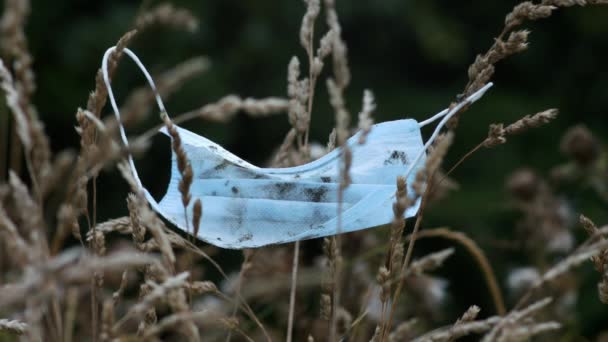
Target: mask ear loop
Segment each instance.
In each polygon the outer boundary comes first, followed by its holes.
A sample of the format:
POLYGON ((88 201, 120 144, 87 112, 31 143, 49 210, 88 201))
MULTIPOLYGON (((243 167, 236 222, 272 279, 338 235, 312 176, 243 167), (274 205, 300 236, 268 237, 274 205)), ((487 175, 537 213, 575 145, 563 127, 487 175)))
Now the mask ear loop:
MULTIPOLYGON (((423 149, 416 157, 405 173, 405 178, 407 179, 424 154, 435 140, 441 130, 449 120, 465 106, 469 105, 481 98, 484 94, 494 83, 488 83, 483 87, 466 99, 450 109, 446 109, 423 121, 418 125, 421 127, 431 123, 442 117, 444 118, 438 124, 430 138, 425 144, 423 149)), ((116 50, 116 46, 108 49, 104 54, 102 61, 102 76, 107 90, 111 105, 116 117, 119 127, 121 138, 127 148, 129 145, 125 130, 121 120, 120 114, 112 89, 108 69, 108 61, 111 54, 116 50)), ((123 52, 132 59, 142 72, 154 94, 159 110, 166 115, 168 115, 161 97, 151 76, 143 64, 135 54, 129 48, 124 48, 123 52)), ((135 167, 133 159, 131 154, 128 154, 128 160, 135 179, 140 188, 144 189, 135 167)))
POLYGON ((422 121, 418 126, 422 127, 438 119, 443 116, 443 118, 437 125, 433 133, 424 146, 423 150, 419 152, 414 161, 408 168, 405 174, 405 179, 407 180, 413 170, 431 145, 435 140, 441 130, 450 119, 464 107, 473 103, 482 97, 489 88, 494 84, 490 82, 463 101, 462 101, 452 108, 448 108, 426 120, 422 121))
POLYGON ((419 127, 421 128, 431 123, 444 116, 448 113, 449 109, 444 109, 444 110, 423 121, 419 123, 419 127))
MULTIPOLYGON (((108 61, 111 54, 116 50, 116 46, 114 46, 105 51, 102 61, 102 74, 105 86, 107 90, 111 105, 117 120, 119 127, 121 138, 125 146, 128 147, 129 145, 125 130, 121 120, 120 113, 112 89, 108 69, 108 61)), ((164 115, 168 115, 161 97, 151 76, 143 64, 135 54, 129 48, 124 48, 123 52, 132 59, 142 72, 147 80, 149 85, 153 92, 159 109, 164 115)), ((128 161, 136 181, 140 189, 145 190, 140 180, 131 154, 129 152, 128 157, 128 161)))

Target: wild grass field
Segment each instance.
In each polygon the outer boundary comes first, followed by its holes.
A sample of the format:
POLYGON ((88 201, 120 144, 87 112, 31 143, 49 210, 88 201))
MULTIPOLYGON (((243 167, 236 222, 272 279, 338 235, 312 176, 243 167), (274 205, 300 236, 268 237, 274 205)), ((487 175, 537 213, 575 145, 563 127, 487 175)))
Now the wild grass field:
MULTIPOLYGON (((103 2, 4 0, 0 24, 0 341, 476 341, 608 341, 608 66, 608 0, 476 1, 350 1, 346 0, 264 1, 111 1, 103 2), (351 233, 249 249, 223 249, 198 239, 167 221, 150 205, 127 161, 133 157, 143 184, 156 199, 162 197, 169 183, 172 153, 176 155, 179 199, 184 208, 188 231, 204 232, 207 200, 194 196, 192 163, 176 124, 211 139, 252 164, 279 168, 305 164, 339 149, 338 197, 340 204, 349 187, 353 153, 345 141, 357 132, 365 137, 375 124, 409 117, 421 122, 444 108, 453 109, 490 82, 495 85, 478 101, 458 109, 427 152, 424 165, 409 178, 396 177, 392 223, 351 233), (121 112, 120 122, 115 118, 101 66, 104 51, 115 44, 106 69, 121 112), (157 87, 154 93, 127 53, 133 50, 150 71, 157 87), (156 94, 164 100, 169 116, 157 109, 156 94), (404 212, 420 203, 416 216, 404 219, 404 212), (128 145, 120 137, 120 126, 127 127, 128 145), (172 140, 155 133, 165 126, 172 140)), ((425 143, 434 130, 424 126, 422 133, 425 143)))

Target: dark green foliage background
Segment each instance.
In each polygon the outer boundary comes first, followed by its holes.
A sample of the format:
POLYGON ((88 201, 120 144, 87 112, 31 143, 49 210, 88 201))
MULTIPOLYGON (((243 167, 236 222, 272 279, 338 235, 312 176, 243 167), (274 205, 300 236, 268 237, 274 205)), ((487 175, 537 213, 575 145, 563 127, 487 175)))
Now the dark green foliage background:
MULTIPOLYGON (((478 152, 452 174, 461 188, 426 212, 425 227, 447 225, 475 237, 486 250, 502 282, 510 267, 525 265, 525 259, 514 253, 495 251, 484 243, 490 236, 510 237, 518 215, 510 206, 508 194, 504 190, 504 179, 515 169, 528 165, 546 176, 550 168, 566 161, 558 149, 560 137, 569 126, 583 122, 604 142, 608 142, 608 6, 558 10, 551 18, 523 26, 531 30, 529 50, 499 64, 494 79, 495 87, 463 116, 445 165, 451 165, 486 136, 488 124, 498 122, 510 123, 525 115, 556 106, 561 112, 559 118, 549 125, 512 138, 506 145, 478 152)), ((363 89, 372 89, 379 107, 374 118, 377 122, 408 117, 423 119, 447 106, 467 83, 467 68, 477 53, 485 52, 502 29, 504 16, 518 2, 512 1, 389 0, 379 1, 341 1, 337 3, 354 78, 346 97, 354 120, 360 107, 363 89)), ((294 54, 306 60, 298 38, 304 4, 299 1, 239 0, 172 1, 187 8, 200 18, 200 30, 194 34, 163 28, 149 30, 136 39, 132 47, 152 72, 159 72, 196 55, 209 56, 213 68, 189 83, 167 102, 167 107, 172 115, 218 100, 221 96, 233 93, 243 97, 286 96, 286 65, 294 54)), ((35 100, 55 150, 78 146, 74 115, 78 106, 84 107, 104 51, 129 29, 140 5, 139 1, 57 1, 35 0, 27 29, 36 67, 38 89, 35 100)), ((245 159, 261 165, 281 142, 289 126, 285 115, 254 120, 240 114, 234 121, 224 125, 193 121, 187 127, 218 142, 245 159)), ((441 271, 450 278, 454 315, 473 303, 481 305, 486 315, 492 314, 491 303, 473 261, 458 248, 456 257, 441 271)), ((580 324, 570 327, 571 334, 592 337, 608 324, 606 307, 598 302, 595 287, 596 276, 587 264, 583 272, 586 276, 585 290, 579 294, 580 324)), ((126 185, 113 170, 100 178, 99 220, 125 214, 126 185)), ((159 142, 138 165, 144 181, 152 191, 161 194, 168 171, 168 148, 159 142)), ((577 214, 583 212, 601 224, 608 223, 607 205, 586 187, 563 190, 577 214)), ((325 144, 334 122, 323 80, 319 83, 312 121, 311 139, 325 144)), ((131 63, 122 63, 115 80, 115 90, 121 102, 132 88, 143 84, 143 79, 131 63)), ((429 241, 419 244, 420 251, 437 249, 439 243, 429 241)), ((159 122, 155 111, 142 126, 141 131, 159 122)), ((326 32, 323 18, 317 32, 326 32)))

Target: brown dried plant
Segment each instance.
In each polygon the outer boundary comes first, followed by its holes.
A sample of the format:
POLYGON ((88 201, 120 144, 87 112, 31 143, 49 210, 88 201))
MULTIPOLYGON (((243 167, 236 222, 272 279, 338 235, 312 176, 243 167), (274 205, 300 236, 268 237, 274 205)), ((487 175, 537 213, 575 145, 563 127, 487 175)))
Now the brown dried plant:
MULTIPOLYGON (((130 146, 122 146, 117 137, 119 125, 135 126, 151 111, 155 95, 170 97, 190 78, 212 69, 205 57, 192 58, 159 75, 157 93, 139 87, 128 96, 120 123, 102 115, 108 96, 101 70, 97 73, 85 107, 76 109, 76 131, 80 138, 79 152, 63 151, 54 154, 33 101, 36 82, 24 27, 31 9, 29 1, 6 0, 0 24, 0 84, 11 119, 1 117, 0 148, 5 152, 9 123, 13 124, 10 156, 1 158, 0 216, 0 338, 16 336, 25 340, 106 341, 129 340, 272 340, 453 341, 465 336, 485 334, 482 341, 519 341, 561 329, 562 321, 550 304, 562 294, 552 286, 578 266, 590 260, 599 274, 598 293, 600 302, 608 304, 608 227, 598 227, 583 215, 579 221, 590 237, 567 255, 543 268, 508 311, 492 264, 474 237, 446 228, 422 229, 426 206, 445 177, 439 170, 457 133, 457 120, 452 120, 450 130, 437 139, 410 185, 402 176, 395 179, 394 217, 385 243, 370 232, 324 238, 322 250, 315 254, 296 243, 292 252, 283 246, 244 251, 240 268, 230 274, 213 258, 222 255, 214 246, 203 246, 172 231, 149 205, 126 159, 144 149, 158 126, 132 139, 130 146), (430 291, 434 273, 463 249, 473 257, 484 278, 498 315, 479 319, 482 308, 473 305, 449 326, 434 328, 432 315, 407 300, 426 301, 420 295, 430 291), (103 168, 117 169, 130 187, 124 216, 98 223, 97 180, 103 168), (456 246, 422 255, 417 254, 416 240, 441 238, 456 246), (412 231, 406 230, 405 211, 419 200, 421 204, 412 231), (220 274, 219 281, 212 280, 212 273, 220 274), (21 171, 22 158, 27 169, 21 171)), ((206 203, 192 195, 193 172, 176 124, 195 119, 227 123, 240 112, 256 118, 284 112, 291 127, 272 158, 275 166, 292 166, 311 161, 310 129, 316 89, 329 59, 331 71, 325 82, 336 122, 325 151, 341 147, 338 199, 341 214, 345 193, 349 186, 353 152, 346 142, 356 127, 361 132, 358 144, 364 144, 373 125, 376 101, 372 90, 364 90, 357 125, 352 124, 346 95, 351 79, 347 50, 334 0, 304 0, 305 9, 298 36, 306 58, 291 57, 287 67, 287 97, 252 98, 228 95, 170 119, 164 111, 160 117, 170 136, 180 176, 179 189, 189 232, 196 236, 204 227, 206 203), (319 26, 327 29, 323 35, 315 35, 319 26), (325 25, 316 22, 323 13, 325 25)), ((452 107, 490 81, 499 62, 528 48, 530 32, 520 27, 526 22, 550 17, 558 8, 606 4, 605 0, 542 0, 539 4, 527 1, 518 5, 506 16, 503 28, 486 53, 478 55, 468 70, 468 82, 452 107)), ((509 179, 507 187, 525 214, 524 225, 538 228, 530 239, 537 245, 553 232, 558 203, 549 183, 530 170, 522 170, 509 179)), ((109 76, 114 77, 125 48, 154 25, 193 32, 199 20, 188 10, 164 2, 152 7, 143 6, 133 22, 133 29, 119 38, 109 61, 109 76)), ((601 173, 600 144, 587 128, 577 127, 566 133, 560 148, 581 170, 601 173)), ((491 124, 487 137, 449 171, 481 148, 493 148, 528 129, 537 128, 555 119, 558 110, 550 109, 508 124, 491 124)), ((571 165, 553 173, 563 179, 571 165)))

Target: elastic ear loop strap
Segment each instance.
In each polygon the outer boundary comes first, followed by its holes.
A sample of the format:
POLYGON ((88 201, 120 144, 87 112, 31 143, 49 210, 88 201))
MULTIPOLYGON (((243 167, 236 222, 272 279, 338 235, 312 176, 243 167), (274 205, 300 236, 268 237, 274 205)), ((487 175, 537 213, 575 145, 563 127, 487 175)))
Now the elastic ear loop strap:
POLYGON ((441 130, 450 119, 464 107, 480 99, 489 88, 494 84, 490 82, 463 101, 462 101, 452 108, 449 108, 420 123, 419 126, 422 127, 434 121, 443 116, 443 118, 437 125, 432 135, 426 142, 422 151, 420 151, 414 161, 410 165, 405 173, 405 179, 407 179, 424 154, 435 140, 441 130))
MULTIPOLYGON (((421 127, 431 123, 442 117, 443 118, 436 127, 432 135, 425 144, 423 149, 417 156, 412 164, 411 163, 405 174, 405 178, 407 179, 424 154, 436 138, 441 130, 449 120, 465 106, 477 101, 493 84, 489 83, 463 101, 459 103, 451 109, 446 109, 423 121, 418 125, 421 127)), ((108 70, 108 61, 111 54, 116 50, 116 46, 108 49, 104 54, 102 61, 102 74, 105 85, 107 89, 109 99, 119 125, 121 139, 127 148, 129 145, 126 134, 111 86, 108 70)), ((124 48, 123 52, 131 58, 140 69, 147 80, 149 85, 153 91, 159 110, 166 115, 168 115, 161 97, 151 76, 143 64, 135 54, 129 48, 124 48)), ((131 153, 129 154, 128 159, 131 168, 139 187, 143 190, 143 186, 138 176, 131 153)))
MULTIPOLYGON (((129 145, 125 130, 121 120, 121 118, 112 89, 108 71, 108 61, 111 54, 116 50, 116 46, 115 46, 108 49, 104 54, 102 61, 102 76, 107 90, 111 105, 116 117, 119 127, 121 138, 125 146, 128 147, 129 145)), ((132 59, 142 72, 147 80, 154 94, 159 110, 166 115, 168 115, 166 111, 161 97, 151 76, 143 64, 135 54, 129 48, 124 48, 123 52, 132 59)), ((129 152, 128 156, 128 160, 135 179, 140 189, 144 189, 139 177, 131 154, 129 152)))

